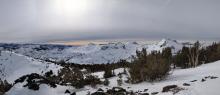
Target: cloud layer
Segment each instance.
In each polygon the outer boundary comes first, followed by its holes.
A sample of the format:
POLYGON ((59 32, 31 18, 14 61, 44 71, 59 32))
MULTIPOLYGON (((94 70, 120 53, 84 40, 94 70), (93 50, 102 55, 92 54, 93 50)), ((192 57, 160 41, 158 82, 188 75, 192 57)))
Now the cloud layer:
POLYGON ((69 8, 61 7, 66 5, 62 3, 62 0, 0 0, 0 42, 45 42, 52 41, 85 40, 108 39, 126 39, 133 38, 159 39, 163 38, 186 39, 202 39, 219 40, 220 30, 220 1, 218 0, 91 0, 84 0, 83 2, 79 0, 74 0, 74 2, 70 2, 69 0, 63 0, 70 6, 69 8), (77 7, 71 7, 71 5, 75 6, 77 7))

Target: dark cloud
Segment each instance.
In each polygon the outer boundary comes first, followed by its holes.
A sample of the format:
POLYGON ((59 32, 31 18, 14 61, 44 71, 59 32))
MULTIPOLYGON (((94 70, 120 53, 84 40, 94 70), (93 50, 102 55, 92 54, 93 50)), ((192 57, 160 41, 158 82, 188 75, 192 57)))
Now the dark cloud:
MULTIPOLYGON (((88 7, 85 9, 79 11, 84 11, 83 13, 76 10, 76 12, 71 14, 67 13, 64 13, 65 9, 61 10, 56 8, 60 6, 54 5, 59 1, 63 0, 0 0, 0 42, 43 42, 65 40, 85 40, 108 39, 132 39, 136 38, 153 39, 169 38, 178 39, 190 39, 195 40, 200 39, 215 40, 219 40, 220 30, 220 11, 220 0, 91 0, 87 0, 86 3, 88 7)), ((80 0, 75 0, 74 4, 75 3, 82 1, 80 0)), ((72 8, 78 8, 77 6, 72 8)))

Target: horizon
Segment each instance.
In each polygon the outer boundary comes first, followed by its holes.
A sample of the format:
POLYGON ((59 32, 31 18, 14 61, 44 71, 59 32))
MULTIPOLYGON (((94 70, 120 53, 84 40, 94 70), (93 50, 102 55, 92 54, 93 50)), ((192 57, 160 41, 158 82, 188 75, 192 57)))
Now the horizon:
POLYGON ((103 44, 116 43, 120 42, 123 43, 132 42, 136 42, 140 44, 155 44, 163 40, 164 39, 169 40, 167 39, 171 40, 175 40, 180 43, 190 42, 193 43, 197 41, 200 41, 198 42, 203 43, 209 45, 215 42, 218 43, 220 42, 219 40, 192 40, 182 39, 182 40, 167 38, 163 38, 161 39, 153 39, 155 40, 149 39, 117 39, 111 40, 113 39, 97 40, 88 40, 72 41, 61 41, 45 42, 0 42, 0 43, 13 44, 44 44, 59 45, 65 45, 76 46, 80 46, 87 45, 92 43, 93 44, 98 44, 96 45, 103 44))

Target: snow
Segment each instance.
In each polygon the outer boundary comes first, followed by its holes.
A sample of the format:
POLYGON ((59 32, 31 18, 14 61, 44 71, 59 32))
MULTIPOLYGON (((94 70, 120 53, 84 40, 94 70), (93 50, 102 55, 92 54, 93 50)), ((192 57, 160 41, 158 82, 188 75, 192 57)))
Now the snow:
POLYGON ((36 50, 36 48, 40 48, 40 45, 22 45, 17 49, 13 50, 14 52, 31 57, 39 59, 44 59, 42 60, 48 59, 56 61, 64 60, 71 63, 86 64, 93 64, 112 63, 117 62, 122 59, 129 61, 133 58, 131 57, 136 55, 136 50, 141 50, 142 48, 146 48, 146 49, 149 53, 152 51, 161 51, 165 48, 167 47, 171 47, 173 49, 173 53, 177 52, 179 50, 183 47, 183 44, 171 39, 164 39, 159 42, 155 44, 140 44, 136 42, 130 42, 122 43, 122 42, 103 44, 92 44, 92 43, 87 45, 75 47, 75 46, 70 47, 66 47, 63 49, 55 48, 51 48, 44 50, 36 50))
MULTIPOLYGON (((12 83, 17 79, 22 76, 27 74, 36 73, 41 74, 41 75, 50 70, 57 74, 58 70, 63 67, 54 64, 38 60, 36 59, 45 59, 58 60, 65 59, 65 61, 77 63, 82 64, 91 64, 96 63, 96 64, 116 62, 120 60, 120 59, 131 60, 131 56, 136 54, 136 50, 141 50, 142 48, 146 48, 148 52, 155 51, 160 51, 167 47, 171 47, 174 53, 181 49, 184 45, 174 40, 168 39, 164 39, 159 42, 155 44, 140 44, 136 42, 129 42, 125 43, 117 42, 119 43, 100 44, 102 45, 94 44, 90 44, 82 46, 76 47, 72 46, 63 48, 64 49, 56 48, 51 48, 44 50, 37 50, 34 48, 39 48, 41 45, 21 45, 19 48, 12 50, 14 52, 4 51, 1 52, 0 61, 0 77, 2 80, 6 80, 12 83)), ((220 86, 218 83, 220 83, 220 78, 214 79, 207 78, 205 82, 200 82, 204 77, 209 76, 215 76, 220 77, 220 61, 202 65, 195 68, 183 69, 176 69, 170 72, 170 74, 165 80, 153 82, 154 83, 145 82, 137 84, 131 84, 123 83, 122 87, 128 91, 133 90, 134 92, 139 91, 144 91, 144 89, 148 89, 147 93, 158 92, 160 93, 157 95, 172 95, 174 94, 170 92, 164 93, 161 92, 164 86, 171 85, 177 85, 184 89, 175 95, 219 95, 220 91, 218 89, 220 86), (183 83, 189 83, 191 86, 183 86, 183 83), (195 82, 190 82, 193 80, 198 80, 195 82)), ((45 84, 41 84, 39 91, 34 91, 22 86, 25 84, 23 83, 18 83, 14 85, 6 95, 68 95, 64 93, 66 89, 70 90, 71 92, 75 92, 79 95, 86 95, 90 91, 91 93, 96 92, 98 88, 102 88, 104 90, 117 86, 118 74, 124 71, 124 68, 114 69, 116 76, 109 79, 110 83, 109 86, 97 85, 97 88, 92 88, 91 86, 87 86, 81 89, 75 89, 74 87, 57 85, 55 89, 45 84)), ((95 76, 104 80, 103 76, 104 72, 96 72, 91 74, 95 76)), ((123 82, 129 75, 122 75, 123 82)), ((85 69, 81 70, 85 72, 85 69)))
POLYGON ((24 83, 20 83, 16 84, 16 85, 12 87, 10 91, 5 94, 8 95, 69 95, 64 93, 66 89, 73 89, 73 88, 66 86, 62 86, 58 85, 56 89, 52 88, 45 84, 41 84, 40 87, 41 88, 37 91, 31 90, 27 88, 25 88, 23 87, 24 83))
POLYGON ((48 71, 52 70, 55 73, 53 74, 57 74, 58 70, 63 67, 54 64, 52 63, 48 63, 41 61, 36 60, 32 58, 27 57, 22 55, 11 52, 6 51, 2 51, 1 53, 0 60, 0 77, 2 80, 6 80, 10 83, 13 83, 15 80, 24 75, 34 73, 43 74, 48 71))
MULTIPOLYGON (((169 77, 162 81, 152 82, 154 83, 145 82, 137 84, 131 84, 123 83, 122 87, 127 90, 133 90, 134 92, 139 91, 144 91, 144 89, 149 89, 147 92, 147 93, 158 92, 160 93, 157 95, 172 95, 174 94, 170 92, 166 93, 163 93, 161 92, 163 88, 164 87, 168 85, 177 85, 182 88, 185 89, 174 95, 219 95, 220 92, 218 88, 220 88, 219 82, 220 84, 220 78, 215 79, 211 79, 207 78, 205 82, 201 82, 202 79, 207 76, 215 76, 220 77, 220 61, 217 61, 217 62, 205 64, 201 66, 195 68, 185 69, 178 69, 173 71, 169 76, 169 77), (188 83, 192 86, 183 86, 183 83, 188 83), (190 82, 194 80, 198 80, 195 82, 190 82), (130 87, 129 89, 126 87, 130 87)), ((104 90, 107 88, 111 88, 117 86, 117 81, 118 77, 112 77, 114 78, 109 78, 110 84, 109 86, 99 86, 96 88, 101 88, 104 90)), ((105 73, 103 72, 98 72, 92 75, 98 75, 98 77, 102 78, 102 75, 105 73)), ((117 75, 119 72, 123 72, 124 69, 120 68, 121 69, 116 69, 115 72, 117 75)), ((86 89, 90 89, 91 92, 94 92, 98 90, 90 87, 86 87, 86 89)), ((84 95, 88 92, 86 91, 83 91, 79 92, 79 95, 84 95)), ((126 74, 125 76, 124 74, 122 79, 125 80, 126 78, 126 74)))
MULTIPOLYGON (((181 91, 174 95, 219 95, 220 92, 218 88, 220 88, 220 80, 219 78, 215 79, 211 79, 207 78, 205 82, 201 82, 201 79, 207 76, 215 76, 219 77, 220 75, 220 61, 219 61, 203 65, 195 68, 185 69, 179 69, 172 71, 174 72, 169 75, 169 77, 162 81, 158 81, 153 83, 145 82, 137 84, 129 84, 123 83, 122 87, 129 91, 129 90, 138 91, 144 91, 144 89, 148 89, 147 93, 158 92, 160 93, 156 95, 172 95, 174 94, 170 92, 164 93, 161 92, 163 87, 169 85, 177 85, 182 88, 185 89, 181 91), (183 83, 188 83, 192 86, 183 86, 183 83), (193 80, 199 80, 195 82, 189 82, 193 80), (129 88, 126 87, 131 87, 129 88)), ((109 78, 110 82, 109 86, 98 85, 97 88, 91 88, 90 86, 86 86, 85 88, 80 89, 76 89, 72 87, 66 86, 60 86, 59 84, 57 88, 52 88, 44 84, 40 84, 40 89, 37 91, 30 90, 26 88, 24 88, 22 83, 19 83, 14 86, 10 91, 5 94, 8 95, 66 95, 68 94, 64 94, 65 90, 67 89, 73 92, 74 91, 78 95, 85 95, 90 91, 91 93, 97 91, 98 88, 103 88, 101 89, 106 90, 106 88, 111 88, 117 86, 117 77, 112 77, 114 78, 109 78)), ((93 75, 97 75, 98 77, 102 78, 103 74, 103 72, 96 72, 98 73, 93 73, 93 75)), ((115 73, 118 74, 118 73, 123 72, 124 68, 120 68, 115 70, 115 73)), ((123 75, 123 80, 125 80, 126 75, 123 75)))

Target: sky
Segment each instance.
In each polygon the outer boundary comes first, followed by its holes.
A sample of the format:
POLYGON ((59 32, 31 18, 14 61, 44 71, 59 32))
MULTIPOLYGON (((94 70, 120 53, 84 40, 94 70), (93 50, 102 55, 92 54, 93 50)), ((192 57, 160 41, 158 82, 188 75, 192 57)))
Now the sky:
POLYGON ((0 42, 46 42, 67 41, 100 40, 129 39, 141 39, 152 40, 165 38, 195 40, 220 40, 220 0, 0 0, 0 42))

